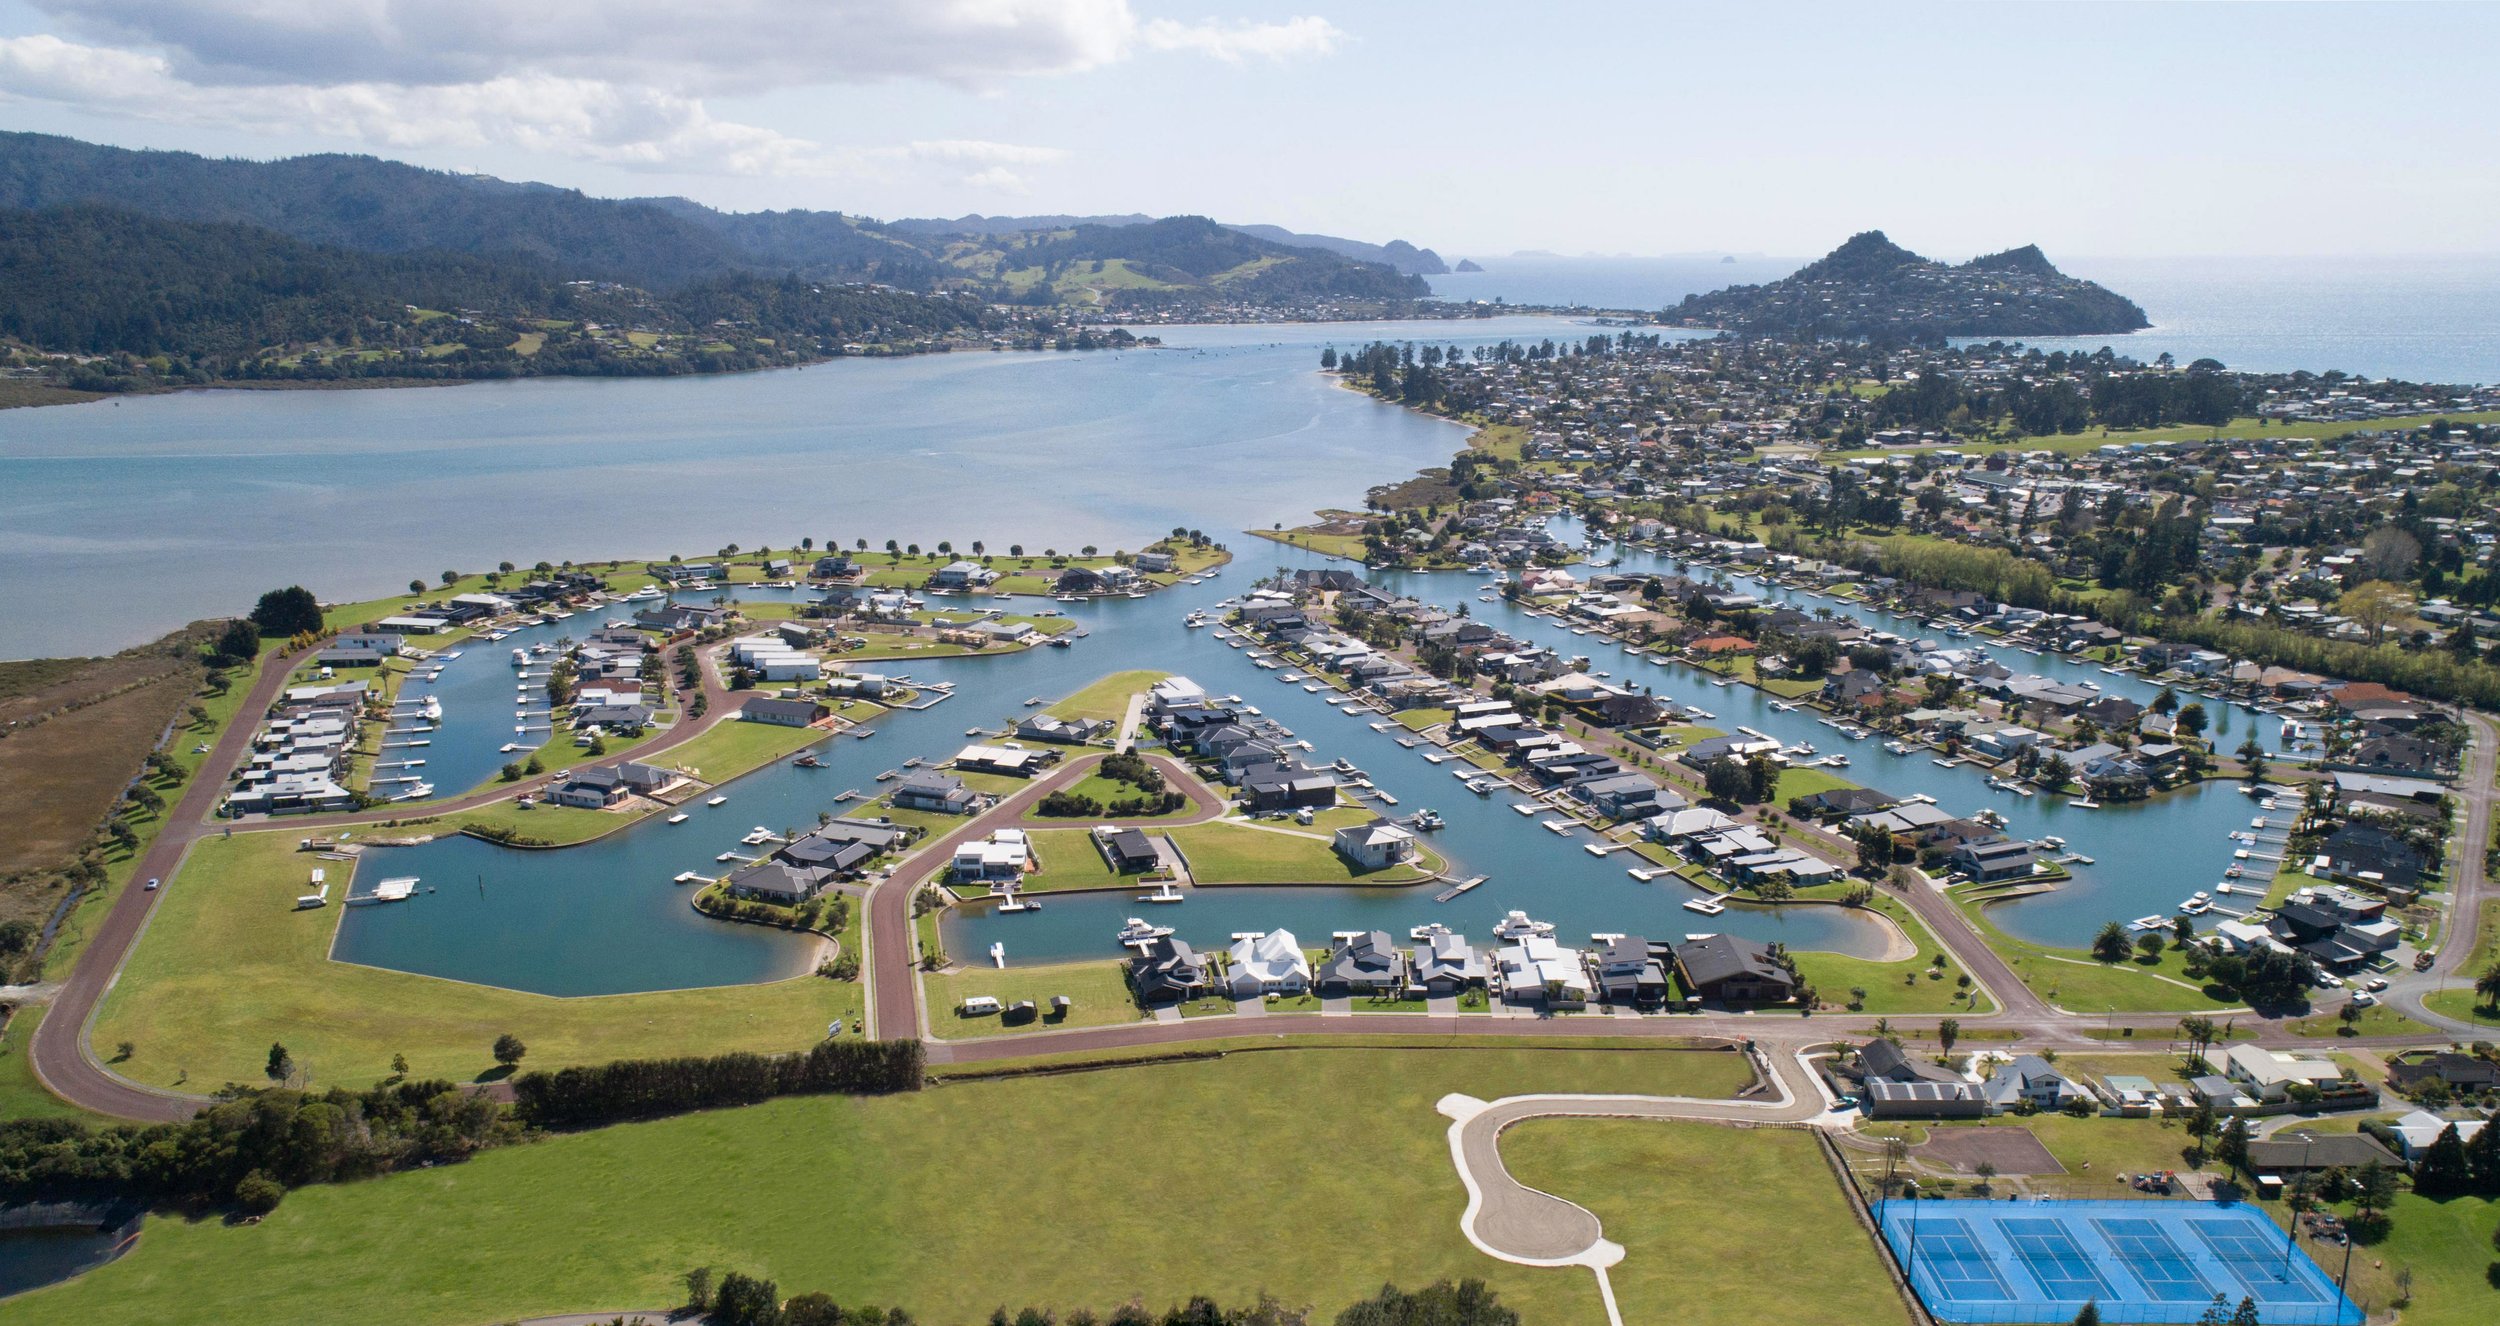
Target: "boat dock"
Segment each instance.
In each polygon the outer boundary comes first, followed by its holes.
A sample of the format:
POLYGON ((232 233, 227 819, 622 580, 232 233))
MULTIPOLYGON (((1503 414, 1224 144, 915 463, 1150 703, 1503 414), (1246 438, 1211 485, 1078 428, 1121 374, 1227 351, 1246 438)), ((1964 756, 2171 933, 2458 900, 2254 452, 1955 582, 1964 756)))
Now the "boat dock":
POLYGON ((1446 903, 1484 884, 1488 880, 1488 876, 1478 875, 1462 881, 1436 895, 1433 900, 1437 903, 1446 903))

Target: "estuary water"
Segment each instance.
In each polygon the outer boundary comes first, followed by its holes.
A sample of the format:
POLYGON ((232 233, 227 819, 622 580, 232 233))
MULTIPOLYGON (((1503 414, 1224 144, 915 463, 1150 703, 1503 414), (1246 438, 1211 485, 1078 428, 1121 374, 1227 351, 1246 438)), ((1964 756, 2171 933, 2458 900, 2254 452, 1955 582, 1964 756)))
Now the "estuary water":
POLYGON ((1463 431, 1336 387, 1313 370, 1322 347, 1389 338, 1469 344, 1574 335, 1566 320, 1507 318, 1453 322, 1171 328, 1165 349, 1054 353, 976 352, 834 363, 745 375, 656 379, 552 379, 394 390, 189 392, 0 414, 0 658, 105 652, 149 639, 189 620, 244 611, 263 589, 299 582, 330 601, 379 596, 450 569, 474 571, 498 562, 708 554, 725 544, 786 547, 804 538, 1071 548, 1139 546, 1181 524, 1228 538, 1241 528, 1302 521, 1316 507, 1357 502, 1366 488, 1448 460, 1463 431))

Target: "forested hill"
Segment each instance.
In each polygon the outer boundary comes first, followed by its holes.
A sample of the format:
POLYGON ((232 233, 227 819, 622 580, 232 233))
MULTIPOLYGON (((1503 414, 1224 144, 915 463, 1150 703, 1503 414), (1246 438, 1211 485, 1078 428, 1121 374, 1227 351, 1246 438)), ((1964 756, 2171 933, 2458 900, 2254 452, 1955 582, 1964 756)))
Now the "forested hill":
POLYGON ((2139 305, 2097 284, 2063 274, 2033 245, 1950 265, 1919 256, 1872 230, 1853 237, 1830 254, 1778 281, 1689 296, 1667 316, 1687 325, 1716 327, 1742 334, 1794 338, 1823 337, 1932 342, 1960 336, 2026 337, 2125 333, 2151 325, 2139 305))
MULTIPOLYGON (((886 222, 886 230, 917 236, 959 238, 1011 235, 1024 232, 1066 230, 1088 225, 1114 227, 1150 224, 1158 219, 1142 213, 1083 216, 1066 215, 998 216, 968 215, 956 218, 911 218, 886 222)), ((1382 263, 1406 275, 1439 275, 1451 270, 1435 251, 1398 240, 1377 244, 1335 236, 1301 233, 1266 224, 1218 223, 1243 234, 1287 246, 1323 250, 1361 262, 1382 263)))
POLYGON ((863 348, 896 349, 995 329, 1002 322, 977 299, 733 272, 656 293, 614 283, 571 280, 538 258, 438 252, 379 254, 311 244, 250 225, 165 220, 84 204, 43 210, 0 210, 0 340, 23 345, 66 386, 95 390, 252 380, 459 379, 546 374, 636 375, 720 371, 801 362, 863 348))
POLYGON ((1081 225, 1065 231, 1027 233, 959 241, 948 250, 955 263, 983 272, 1032 301, 1069 300, 1077 289, 1092 291, 1106 303, 1136 307, 1220 299, 1256 303, 1349 300, 1392 302, 1427 297, 1430 289, 1422 277, 1403 274, 1383 264, 1360 262, 1325 250, 1295 247, 1261 239, 1202 217, 1176 217, 1135 225, 1081 225))
MULTIPOLYGON (((48 135, 0 132, 0 207, 27 210, 97 204, 164 220, 251 225, 318 246, 382 254, 438 252, 533 260, 568 278, 616 282, 662 292, 741 274, 883 284, 919 291, 964 291, 995 301, 1102 303, 1133 296, 1152 303, 1214 293, 1241 300, 1406 299, 1426 292, 1389 265, 1326 250, 1354 243, 1313 236, 1314 248, 1231 232, 1239 265, 1256 261, 1259 271, 1234 273, 1173 261, 1174 233, 1216 226, 1197 217, 1125 225, 1060 227, 988 240, 883 223, 830 211, 724 213, 681 198, 601 199, 563 188, 436 171, 366 156, 320 155, 261 162, 117 148, 48 135), (1043 244, 1095 261, 1136 265, 1105 282, 1035 280, 998 264, 1001 249, 1043 244)), ((1398 244, 1378 251, 1403 263, 1431 256, 1398 244)))

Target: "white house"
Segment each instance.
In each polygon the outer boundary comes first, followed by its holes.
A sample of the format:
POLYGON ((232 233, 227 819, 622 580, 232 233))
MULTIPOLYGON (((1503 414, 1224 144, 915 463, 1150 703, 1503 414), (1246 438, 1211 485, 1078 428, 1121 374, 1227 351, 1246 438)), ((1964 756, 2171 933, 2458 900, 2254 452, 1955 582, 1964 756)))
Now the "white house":
POLYGON ((956 847, 952 860, 952 878, 964 882, 990 882, 1019 880, 1028 867, 1030 856, 1029 842, 1022 830, 1008 828, 994 831, 985 838, 966 842, 956 847))
POLYGON ((1406 863, 1415 857, 1417 850, 1415 834, 1381 818, 1366 823, 1341 827, 1334 834, 1334 849, 1358 871, 1375 871, 1406 863))
POLYGON ((2292 1083, 2301 1081, 2320 1088, 2341 1081, 2341 1072, 2333 1063, 2303 1055, 2280 1052, 2249 1044, 2231 1046, 2225 1057, 2225 1074, 2231 1080, 2251 1088, 2250 1094, 2267 1101, 2282 1101, 2292 1083))
POLYGON ((1527 935, 1511 946, 1495 951, 1494 960, 1506 1000, 1517 1002, 1542 1002, 1549 1007, 1582 1007, 1588 1003, 1592 988, 1581 955, 1545 935, 1527 935))
POLYGON ((1279 929, 1234 941, 1230 951, 1230 968, 1226 977, 1226 989, 1236 999, 1248 999, 1267 994, 1300 995, 1310 987, 1311 967, 1295 936, 1290 931, 1279 929))
POLYGON ((2457 1129, 2460 1141, 2471 1142, 2487 1125, 2486 1121, 2472 1119, 2450 1120, 2423 1110, 2415 1110, 2397 1119, 2389 1128, 2401 1142, 2401 1152, 2407 1161, 2418 1161, 2445 1129, 2453 1124, 2457 1129))

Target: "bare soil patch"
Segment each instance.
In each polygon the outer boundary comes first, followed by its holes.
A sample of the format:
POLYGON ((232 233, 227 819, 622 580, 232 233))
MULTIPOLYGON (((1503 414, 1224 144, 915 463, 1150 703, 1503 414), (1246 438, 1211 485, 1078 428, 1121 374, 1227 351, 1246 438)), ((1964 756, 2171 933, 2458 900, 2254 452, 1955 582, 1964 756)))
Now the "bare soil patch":
POLYGON ((1999 1175, 2056 1175, 2068 1172, 2028 1128, 1984 1125, 1980 1127, 1931 1129, 1928 1141, 1910 1152, 1916 1159, 1974 1174, 1981 1163, 1991 1164, 1999 1175))

